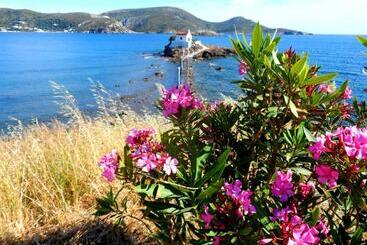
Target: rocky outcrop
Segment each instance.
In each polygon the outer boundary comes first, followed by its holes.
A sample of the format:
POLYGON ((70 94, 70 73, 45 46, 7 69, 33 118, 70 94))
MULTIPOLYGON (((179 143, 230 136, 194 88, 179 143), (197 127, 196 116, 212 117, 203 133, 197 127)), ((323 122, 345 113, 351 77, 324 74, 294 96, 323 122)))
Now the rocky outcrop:
MULTIPOLYGON (((223 47, 213 46, 209 46, 205 48, 201 46, 193 45, 194 46, 190 49, 190 53, 195 55, 191 57, 195 60, 203 60, 215 58, 221 58, 229 56, 234 54, 234 50, 229 48, 223 47)), ((174 62, 179 62, 182 55, 181 51, 182 52, 180 48, 172 48, 167 45, 164 50, 163 55, 165 57, 172 58, 170 59, 174 62)))
POLYGON ((202 60, 206 59, 217 58, 226 57, 234 54, 234 50, 229 48, 213 46, 212 46, 205 50, 193 56, 194 59, 202 60))

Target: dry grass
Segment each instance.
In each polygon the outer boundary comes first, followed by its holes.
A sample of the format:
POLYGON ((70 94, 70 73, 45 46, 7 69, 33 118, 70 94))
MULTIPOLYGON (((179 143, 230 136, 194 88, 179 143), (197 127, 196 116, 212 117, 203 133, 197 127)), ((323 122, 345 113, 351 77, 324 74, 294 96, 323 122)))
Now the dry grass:
MULTIPOLYGON (((100 100, 98 105, 102 112, 99 119, 92 120, 83 116, 76 107, 72 97, 68 97, 61 106, 70 119, 71 124, 63 124, 55 121, 52 125, 36 125, 31 127, 14 130, 12 136, 0 138, 0 242, 2 237, 12 237, 20 240, 27 234, 34 234, 46 227, 64 227, 74 223, 79 224, 85 220, 91 220, 94 211, 95 197, 103 195, 109 186, 101 177, 101 171, 97 165, 97 161, 101 155, 114 149, 122 151, 126 134, 132 127, 140 127, 153 126, 158 128, 167 127, 167 122, 159 116, 140 116, 131 111, 121 116, 121 108, 114 107, 100 100)), ((132 212, 139 209, 138 199, 127 190, 124 194, 131 196, 129 206, 132 212)), ((139 229, 137 221, 130 221, 133 229, 139 229)), ((59 86, 58 91, 63 93, 63 88, 59 86)), ((98 99, 103 98, 99 95, 98 99)))

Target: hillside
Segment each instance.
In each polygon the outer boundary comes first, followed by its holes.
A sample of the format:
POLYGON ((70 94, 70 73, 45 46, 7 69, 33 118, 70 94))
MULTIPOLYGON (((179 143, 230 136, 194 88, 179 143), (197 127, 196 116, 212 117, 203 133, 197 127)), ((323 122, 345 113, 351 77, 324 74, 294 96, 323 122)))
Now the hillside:
POLYGON ((202 31, 212 31, 220 33, 225 32, 233 32, 236 24, 237 29, 243 31, 241 30, 249 31, 255 23, 242 17, 234 18, 228 21, 215 23, 205 21, 195 16, 184 10, 170 7, 158 7, 156 8, 133 9, 127 10, 118 10, 107 12, 102 14, 121 21, 125 25, 132 30, 140 32, 162 32, 183 31, 189 29, 195 32, 202 31))
MULTIPOLYGON (((168 7, 156 7, 150 8, 117 10, 106 12, 99 15, 93 15, 86 13, 54 13, 48 14, 27 10, 0 9, 0 30, 17 31, 58 31, 83 32, 158 32, 156 33, 182 31, 190 29, 194 32, 208 32, 225 33, 232 32, 236 29, 240 32, 249 32, 254 25, 253 21, 240 17, 236 17, 223 22, 210 22, 200 19, 186 11, 178 8, 168 7)), ((281 29, 280 33, 293 34, 303 34, 305 33, 285 29, 281 29)), ((271 29, 264 27, 266 31, 271 29)))
POLYGON ((83 32, 129 32, 130 30, 126 29, 122 24, 115 20, 110 19, 108 16, 94 15, 86 13, 55 13, 47 14, 26 10, 0 9, 0 29, 12 31, 54 31, 83 32))

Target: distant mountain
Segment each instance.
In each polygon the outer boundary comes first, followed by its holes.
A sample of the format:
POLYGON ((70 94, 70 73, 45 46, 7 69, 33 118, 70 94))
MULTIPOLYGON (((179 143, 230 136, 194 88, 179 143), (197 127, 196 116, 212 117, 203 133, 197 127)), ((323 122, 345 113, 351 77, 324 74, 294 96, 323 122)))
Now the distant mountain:
POLYGON ((107 16, 97 15, 93 15, 86 13, 57 13, 47 14, 26 10, 0 9, 0 30, 17 31, 48 31, 87 32, 128 32, 132 31, 123 26, 119 21, 114 20, 107 16))
MULTIPOLYGON (((239 16, 223 22, 210 22, 200 19, 186 11, 178 8, 168 7, 156 7, 154 8, 128 9, 111 11, 97 15, 93 15, 86 13, 54 13, 50 14, 40 13, 29 10, 0 9, 0 30, 17 31, 54 31, 77 32, 152 32, 163 33, 168 32, 185 31, 188 29, 195 33, 226 33, 233 32, 235 29, 239 32, 250 32, 255 23, 252 21, 239 16)), ((281 28, 280 33, 287 34, 304 34, 306 33, 281 28)), ((264 31, 270 31, 270 28, 264 27, 264 31)))

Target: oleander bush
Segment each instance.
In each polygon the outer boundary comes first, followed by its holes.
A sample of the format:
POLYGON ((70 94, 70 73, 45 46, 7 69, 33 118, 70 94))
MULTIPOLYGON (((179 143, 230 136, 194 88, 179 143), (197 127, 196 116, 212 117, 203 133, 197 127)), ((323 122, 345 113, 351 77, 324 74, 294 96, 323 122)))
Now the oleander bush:
MULTIPOLYGON (((361 244, 366 242, 367 214, 366 196, 367 164, 367 107, 364 101, 351 100, 352 94, 347 81, 338 86, 333 81, 337 74, 324 74, 318 66, 308 64, 307 54, 298 54, 292 49, 278 53, 279 37, 264 35, 259 24, 253 30, 251 44, 244 37, 233 39, 232 43, 236 52, 242 79, 236 82, 244 94, 237 101, 208 103, 200 99, 187 84, 167 90, 163 88, 159 106, 163 115, 172 122, 173 128, 164 132, 158 132, 152 128, 136 128, 129 132, 124 151, 119 153, 114 150, 101 158, 100 164, 107 181, 119 180, 122 188, 133 185, 135 191, 139 194, 146 218, 154 223, 154 236, 162 243, 187 244, 361 244)), ((125 199, 118 203, 119 192, 110 191, 106 197, 98 199, 97 215, 112 215, 120 225, 127 207, 125 199)))

